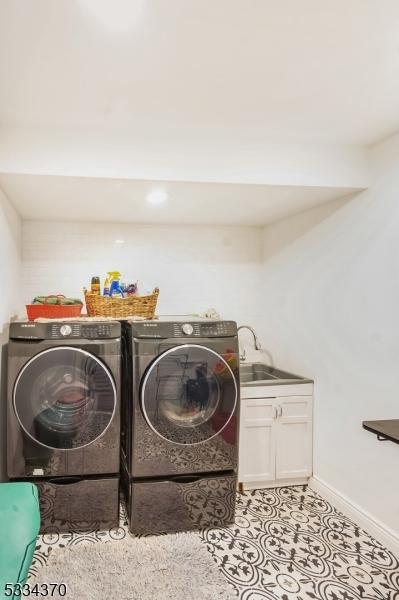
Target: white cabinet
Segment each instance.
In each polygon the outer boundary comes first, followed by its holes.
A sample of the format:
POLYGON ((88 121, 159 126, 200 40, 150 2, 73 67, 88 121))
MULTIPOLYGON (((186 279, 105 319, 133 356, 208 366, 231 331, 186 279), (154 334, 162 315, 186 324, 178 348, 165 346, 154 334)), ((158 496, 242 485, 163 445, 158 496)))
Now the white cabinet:
MULTIPOLYGON (((276 410, 274 404, 273 399, 251 399, 246 401, 245 410, 241 410, 240 435, 239 471, 246 477, 245 481, 257 482, 270 481, 274 481, 275 476, 276 439, 275 416, 276 410), (245 451, 241 452, 242 447, 245 451)), ((244 481, 240 476, 238 481, 244 481)))
POLYGON ((304 483, 312 473, 312 396, 291 395, 260 398, 243 398, 241 404, 239 463, 239 472, 238 479, 244 488, 268 487, 304 483))
POLYGON ((292 396, 294 397, 276 398, 276 403, 278 407, 278 415, 275 422, 276 432, 276 479, 299 478, 304 478, 309 477, 312 473, 312 397, 302 396, 292 396))

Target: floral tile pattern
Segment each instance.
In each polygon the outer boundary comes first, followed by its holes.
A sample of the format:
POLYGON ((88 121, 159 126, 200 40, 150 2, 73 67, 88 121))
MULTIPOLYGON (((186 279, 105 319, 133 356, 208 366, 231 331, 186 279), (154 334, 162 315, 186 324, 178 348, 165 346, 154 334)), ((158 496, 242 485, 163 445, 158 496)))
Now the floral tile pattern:
POLYGON ((237 591, 241 600, 279 599, 286 600, 399 600, 399 563, 395 556, 351 521, 338 512, 334 507, 307 487, 291 487, 249 491, 237 496, 235 527, 203 530, 200 535, 224 574, 237 591))
MULTIPOLYGON (((250 491, 237 495, 235 524, 227 528, 211 528, 200 530, 198 534, 241 600, 399 600, 399 563, 395 556, 327 502, 306 486, 297 486, 250 491)), ((58 532, 55 526, 40 536, 31 571, 32 577, 40 573, 40 566, 45 563, 52 547, 105 542, 116 542, 128 535, 126 511, 122 505, 120 526, 105 532, 98 528, 95 523, 87 524, 69 533, 58 532)))

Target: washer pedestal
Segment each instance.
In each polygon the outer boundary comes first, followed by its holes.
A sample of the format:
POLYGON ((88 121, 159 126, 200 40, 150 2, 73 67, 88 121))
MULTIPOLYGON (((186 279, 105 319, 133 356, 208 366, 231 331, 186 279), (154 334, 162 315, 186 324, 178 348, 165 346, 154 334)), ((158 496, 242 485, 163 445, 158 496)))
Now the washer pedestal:
POLYGON ((68 531, 87 528, 94 529, 108 529, 119 525, 119 477, 83 479, 75 477, 61 477, 43 481, 35 481, 40 493, 41 533, 68 531))

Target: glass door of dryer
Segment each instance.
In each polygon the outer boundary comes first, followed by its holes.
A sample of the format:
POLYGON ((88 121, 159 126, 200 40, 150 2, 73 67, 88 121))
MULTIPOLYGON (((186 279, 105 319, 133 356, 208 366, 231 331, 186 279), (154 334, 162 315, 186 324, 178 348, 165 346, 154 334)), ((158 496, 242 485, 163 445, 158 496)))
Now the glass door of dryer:
POLYGON ((146 422, 157 435, 170 442, 185 445, 191 445, 205 442, 220 433, 232 418, 236 407, 238 395, 237 383, 230 365, 220 354, 208 348, 193 344, 187 344, 170 348, 151 363, 144 377, 141 389, 141 407, 146 422))
POLYGON ((117 397, 115 385, 112 375, 104 364, 92 354, 79 348, 66 346, 52 348, 39 353, 28 361, 19 374, 14 387, 13 398, 15 414, 25 434, 36 443, 53 450, 70 450, 84 447, 96 440, 104 433, 110 424, 116 407, 117 397))

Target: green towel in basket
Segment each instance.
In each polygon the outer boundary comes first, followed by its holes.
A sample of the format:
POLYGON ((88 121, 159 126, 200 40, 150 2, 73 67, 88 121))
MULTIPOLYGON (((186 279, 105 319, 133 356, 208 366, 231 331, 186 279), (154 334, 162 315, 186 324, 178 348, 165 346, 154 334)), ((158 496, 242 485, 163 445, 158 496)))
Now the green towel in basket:
POLYGON ((45 304, 54 305, 83 305, 82 300, 74 298, 69 298, 62 296, 36 296, 31 304, 37 304, 41 305, 45 304))

